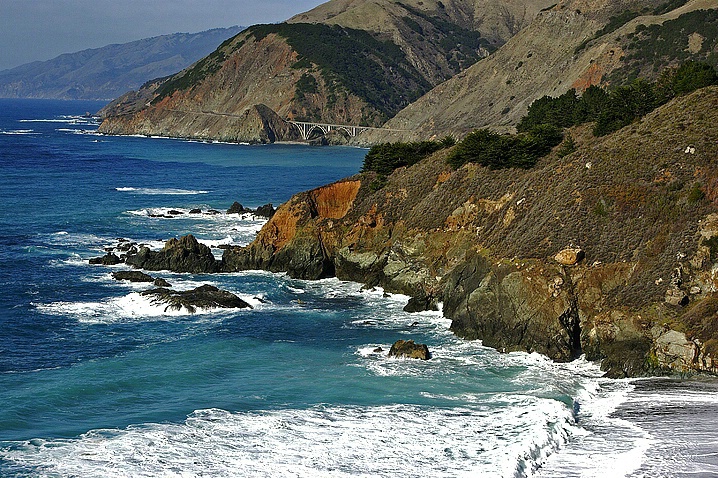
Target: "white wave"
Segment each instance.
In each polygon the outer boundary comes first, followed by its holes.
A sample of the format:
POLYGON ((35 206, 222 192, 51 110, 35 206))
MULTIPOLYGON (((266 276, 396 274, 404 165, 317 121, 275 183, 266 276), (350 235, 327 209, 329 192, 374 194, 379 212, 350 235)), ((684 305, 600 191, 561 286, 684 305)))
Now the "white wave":
POLYGON ((54 233, 45 235, 41 235, 42 239, 48 244, 54 246, 70 246, 74 247, 81 246, 90 246, 94 248, 103 247, 111 245, 113 240, 108 237, 104 237, 93 234, 85 233, 72 233, 65 231, 59 231, 54 233))
POLYGON ((210 191, 202 190, 192 190, 176 188, 153 188, 121 187, 117 187, 115 191, 124 192, 128 192, 140 195, 191 195, 208 194, 210 191))
POLYGON ((42 133, 40 133, 30 129, 24 129, 20 130, 0 130, 0 134, 7 135, 38 135, 42 133))
POLYGON ((68 257, 64 259, 51 260, 48 264, 52 267, 63 267, 67 266, 78 267, 85 266, 89 265, 88 260, 84 258, 79 254, 73 253, 68 257))
POLYGON ((61 301, 48 304, 33 304, 40 312, 50 315, 74 316, 80 323, 93 324, 103 324, 133 321, 140 321, 163 320, 180 317, 221 313, 236 312, 236 309, 203 308, 197 308, 195 312, 191 312, 184 308, 177 310, 170 308, 165 304, 154 300, 150 297, 144 296, 137 292, 133 292, 125 296, 108 299, 101 302, 67 302, 61 301))
POLYGON ((17 122, 26 123, 62 123, 66 124, 87 125, 97 125, 98 123, 96 118, 82 116, 68 115, 64 115, 56 118, 40 119, 21 119, 17 122))
POLYGON ((499 406, 448 408, 429 408, 407 405, 363 407, 317 407, 307 410, 296 409, 247 413, 235 413, 214 409, 196 411, 183 423, 133 426, 120 430, 97 430, 86 433, 75 439, 31 440, 0 452, 1 457, 11 463, 26 467, 39 467, 46 476, 80 476, 89 477, 149 476, 358 477, 429 476, 434 477, 512 477, 530 474, 538 457, 569 436, 573 427, 570 415, 561 403, 520 396, 504 396, 499 406))

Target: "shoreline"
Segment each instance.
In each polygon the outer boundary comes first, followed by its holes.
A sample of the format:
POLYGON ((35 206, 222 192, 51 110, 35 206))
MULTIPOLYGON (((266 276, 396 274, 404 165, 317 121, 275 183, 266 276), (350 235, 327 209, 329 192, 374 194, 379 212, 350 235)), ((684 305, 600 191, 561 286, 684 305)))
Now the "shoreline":
POLYGON ((610 379, 600 380, 600 392, 586 403, 586 409, 577 413, 578 424, 589 433, 572 437, 568 443, 545 461, 535 476, 545 478, 621 477, 627 478, 668 477, 701 477, 718 476, 718 431, 713 424, 718 414, 718 378, 704 374, 685 379, 676 377, 656 377, 614 380, 610 379))

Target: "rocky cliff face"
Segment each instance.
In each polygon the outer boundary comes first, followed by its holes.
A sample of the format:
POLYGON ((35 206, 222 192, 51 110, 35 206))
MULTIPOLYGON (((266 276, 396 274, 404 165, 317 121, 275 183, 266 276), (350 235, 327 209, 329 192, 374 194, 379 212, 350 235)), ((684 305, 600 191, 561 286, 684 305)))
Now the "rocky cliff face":
POLYGON ((718 252, 718 191, 715 180, 718 169, 718 134, 713 126, 718 119, 718 88, 708 88, 674 101, 615 134, 600 139, 579 128, 572 131, 579 149, 563 159, 551 154, 531 170, 490 170, 470 163, 454 171, 445 163, 445 150, 413 166, 395 171, 384 187, 374 191, 372 174, 363 174, 332 185, 297 195, 281 207, 250 246, 225 251, 223 270, 261 268, 310 279, 334 275, 418 297, 441 299, 456 334, 504 350, 536 351, 565 362, 585 353, 589 359, 600 359, 611 376, 632 376, 669 371, 718 371, 718 252))
POLYGON ((167 80, 148 85, 144 91, 128 93, 100 112, 105 118, 99 130, 111 134, 143 134, 243 142, 271 142, 277 139, 292 140, 299 137, 298 133, 290 132, 288 124, 274 112, 286 110, 292 99, 292 85, 301 77, 301 72, 291 70, 290 66, 297 61, 297 56, 286 43, 275 35, 268 36, 259 41, 244 33, 223 45, 214 58, 202 64, 198 64, 168 85, 167 80), (188 89, 182 89, 182 80, 189 76, 193 78, 205 77, 188 89))

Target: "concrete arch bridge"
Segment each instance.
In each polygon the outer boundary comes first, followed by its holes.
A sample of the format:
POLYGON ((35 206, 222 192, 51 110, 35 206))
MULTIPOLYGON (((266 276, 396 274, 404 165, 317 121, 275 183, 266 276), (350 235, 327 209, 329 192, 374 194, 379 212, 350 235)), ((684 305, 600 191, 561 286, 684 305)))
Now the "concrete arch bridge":
POLYGON ((325 135, 330 132, 340 130, 346 132, 350 137, 354 137, 363 132, 369 130, 383 130, 380 128, 375 128, 362 126, 342 125, 313 122, 303 122, 291 120, 287 122, 296 127, 300 133, 303 140, 307 140, 314 131, 319 131, 325 135))

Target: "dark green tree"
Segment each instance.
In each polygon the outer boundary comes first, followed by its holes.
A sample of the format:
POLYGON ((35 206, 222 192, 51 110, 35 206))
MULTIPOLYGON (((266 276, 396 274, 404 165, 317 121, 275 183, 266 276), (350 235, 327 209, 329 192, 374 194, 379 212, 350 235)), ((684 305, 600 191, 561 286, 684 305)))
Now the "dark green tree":
POLYGON ((639 79, 630 84, 619 87, 610 93, 607 106, 598 117, 593 133, 597 136, 602 136, 621 129, 656 108, 659 104, 653 85, 643 80, 639 79))

